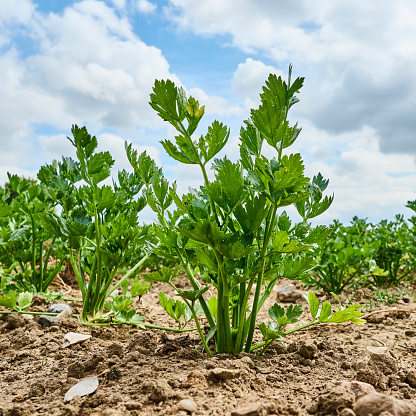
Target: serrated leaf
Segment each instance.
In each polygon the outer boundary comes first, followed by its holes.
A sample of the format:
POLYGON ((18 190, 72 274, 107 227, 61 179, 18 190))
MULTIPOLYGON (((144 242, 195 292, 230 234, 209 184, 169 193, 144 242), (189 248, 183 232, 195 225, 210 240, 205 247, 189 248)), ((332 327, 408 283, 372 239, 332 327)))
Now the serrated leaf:
POLYGON ((279 318, 285 315, 285 311, 284 308, 276 303, 270 308, 269 307, 268 313, 271 319, 273 319, 277 324, 279 318))
POLYGON ((230 130, 222 123, 215 120, 212 125, 208 127, 208 132, 205 138, 205 142, 207 147, 207 151, 204 144, 203 148, 206 154, 205 160, 205 164, 221 151, 227 142, 230 134, 230 130))
POLYGON ((288 216, 286 212, 287 211, 283 211, 281 215, 279 216, 277 224, 279 229, 282 231, 284 231, 288 232, 290 229, 291 225, 291 221, 288 216))
POLYGON ((259 328, 263 336, 265 342, 266 341, 272 341, 282 339, 282 338, 277 331, 275 331, 266 326, 265 323, 261 322, 259 325, 259 328))
POLYGON ((165 140, 160 142, 169 156, 170 156, 174 159, 182 163, 189 164, 198 164, 195 160, 190 158, 177 148, 173 143, 168 140, 165 140))
POLYGON ((144 273, 142 276, 143 280, 147 282, 163 282, 167 283, 174 277, 172 269, 169 268, 165 266, 164 266, 159 270, 154 272, 144 273))
POLYGON ((285 256, 282 263, 283 269, 281 276, 290 279, 299 279, 306 272, 312 269, 314 265, 314 260, 312 256, 302 257, 297 256, 294 258, 290 256, 285 256))
POLYGON ((287 232, 283 231, 277 231, 273 236, 272 241, 273 247, 276 252, 280 252, 283 248, 289 241, 289 236, 287 232))
POLYGON ((209 286, 206 286, 198 290, 187 290, 189 291, 180 290, 177 294, 177 296, 183 297, 181 298, 191 301, 189 302, 194 302, 199 298, 208 290, 209 290, 209 286))
POLYGON ((181 107, 184 105, 183 92, 178 93, 178 89, 172 81, 156 80, 153 88, 153 92, 150 96, 150 105, 158 114, 163 120, 175 123, 182 121, 185 116, 184 112, 181 107), (180 109, 182 114, 179 114, 180 109))
POLYGON ((159 297, 159 301, 161 305, 165 310, 168 314, 170 316, 176 321, 179 323, 180 321, 181 316, 185 315, 186 304, 182 302, 179 300, 174 300, 170 298, 167 298, 165 294, 162 292, 160 292, 159 297))
POLYGON ((131 296, 133 297, 142 296, 151 288, 151 284, 150 283, 140 282, 137 277, 136 277, 133 282, 131 288, 131 296))
POLYGON ((249 235, 253 233, 260 225, 263 221, 267 214, 269 209, 268 208, 266 197, 263 195, 252 197, 245 201, 245 205, 238 205, 235 207, 234 214, 236 218, 243 230, 245 234, 249 235))
POLYGON ((16 310, 16 306, 19 294, 14 290, 9 290, 8 294, 2 295, 0 295, 0 306, 3 306, 11 309, 16 310))
POLYGON ((232 211, 243 196, 244 182, 241 166, 237 163, 233 163, 225 157, 221 162, 221 166, 216 175, 216 180, 209 185, 208 192, 211 198, 224 210, 229 213, 232 211))
POLYGON ((302 313, 302 306, 300 305, 294 305, 290 304, 286 310, 286 314, 288 321, 288 323, 292 324, 296 322, 297 322, 298 319, 297 319, 302 313))
POLYGON ((240 139, 242 143, 241 147, 245 147, 250 154, 256 156, 260 156, 261 152, 262 145, 263 139, 259 131, 250 120, 245 120, 245 127, 241 127, 240 132, 240 139))
POLYGON ((195 251, 195 255, 198 262, 198 263, 207 268, 215 272, 219 269, 218 268, 217 261, 213 252, 213 251, 206 247, 202 247, 200 248, 196 248, 195 251))

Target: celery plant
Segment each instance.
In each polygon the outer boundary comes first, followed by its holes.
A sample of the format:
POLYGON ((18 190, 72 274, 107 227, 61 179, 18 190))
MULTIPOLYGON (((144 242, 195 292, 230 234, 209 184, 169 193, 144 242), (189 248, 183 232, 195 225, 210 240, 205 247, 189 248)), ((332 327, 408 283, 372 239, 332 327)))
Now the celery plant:
POLYGON ((49 196, 44 186, 33 181, 8 173, 9 182, 7 187, 9 191, 5 193, 0 203, 0 262, 6 271, 4 275, 14 282, 9 288, 14 288, 20 291, 42 292, 46 290, 56 276, 61 270, 64 262, 69 258, 56 235, 48 229, 48 224, 53 220, 54 210, 54 203, 49 196), (49 264, 54 258, 55 264, 49 264))
MULTIPOLYGON (((214 336, 217 352, 237 354, 243 350, 248 352, 253 349, 253 337, 258 313, 280 277, 295 278, 310 270, 313 264, 307 253, 316 243, 325 241, 327 234, 326 226, 313 227, 306 221, 326 211, 333 199, 321 196, 327 182, 319 175, 311 181, 304 174, 304 167, 300 154, 286 154, 286 149, 294 143, 301 130, 297 124, 289 126, 288 111, 298 100, 295 95, 303 84, 303 78, 291 79, 292 68, 290 66, 288 83, 270 74, 263 91, 259 108, 251 111, 251 115, 240 132, 240 159, 235 163, 226 158, 214 159, 226 144, 230 134, 229 128, 217 121, 213 122, 206 133, 195 140, 194 135, 205 109, 192 97, 188 98, 182 88, 177 88, 172 81, 155 81, 150 104, 160 117, 171 124, 178 132, 174 142, 167 140, 161 142, 167 153, 178 162, 200 166, 204 184, 200 189, 178 197, 175 185, 169 187, 161 172, 147 155, 139 156, 127 145, 127 155, 136 172, 146 184, 148 205, 158 214, 158 223, 153 226, 159 243, 154 252, 166 258, 178 260, 177 270, 163 269, 148 276, 148 281, 163 281, 176 288, 172 282, 180 267, 185 271, 194 289, 187 294, 177 289, 178 295, 185 299, 192 299, 191 311, 198 299, 211 329, 206 339, 214 336), (218 297, 205 300, 206 288, 202 288, 193 274, 196 267, 202 272, 201 277, 217 289, 218 297), (303 220, 294 226, 283 208, 294 203, 303 220), (275 157, 269 160, 262 152, 264 141, 275 151, 275 157), (210 165, 216 174, 213 181, 208 180, 207 169, 210 165), (174 200, 176 207, 174 211, 168 209, 174 200), (254 298, 250 300, 251 289, 255 289, 254 298)), ((200 333, 204 346, 210 355, 206 341, 200 333)))
MULTIPOLYGON (((104 307, 112 308, 105 302, 124 281, 143 265, 146 255, 139 261, 116 284, 112 285, 118 270, 130 266, 130 258, 144 243, 146 238, 145 233, 138 225, 138 214, 146 204, 145 197, 137 197, 143 185, 142 180, 136 175, 121 171, 118 175, 118 184, 113 182, 113 186, 103 184, 110 176, 114 162, 109 152, 95 152, 98 144, 96 137, 89 135, 85 127, 72 126, 73 138, 68 138, 76 149, 77 161, 67 158, 41 168, 38 178, 47 185, 49 194, 62 208, 62 215, 54 219, 53 230, 66 242, 70 261, 75 273, 82 294, 83 308, 81 319, 82 323, 99 322, 110 319, 110 314, 103 314, 104 307), (86 276, 90 276, 88 282, 86 276)), ((142 319, 129 310, 121 317, 137 324, 142 319)), ((122 311, 119 305, 114 305, 115 316, 122 311)))

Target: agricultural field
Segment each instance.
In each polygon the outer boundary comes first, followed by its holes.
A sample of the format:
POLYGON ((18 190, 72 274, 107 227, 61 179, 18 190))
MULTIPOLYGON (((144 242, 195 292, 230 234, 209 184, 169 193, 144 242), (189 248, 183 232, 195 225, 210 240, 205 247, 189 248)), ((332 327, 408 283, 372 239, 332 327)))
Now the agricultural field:
MULTIPOLYGON (((261 103, 240 130, 240 159, 217 158, 231 134, 226 126, 216 120, 195 140, 196 133, 205 108, 170 81, 155 81, 149 105, 178 132, 175 141, 162 140, 163 149, 177 162, 199 166, 205 183, 181 196, 146 152, 139 154, 130 143, 124 146, 133 172, 121 171, 112 179, 113 158, 109 152, 97 152, 98 140, 83 127, 73 126, 70 140, 76 150, 76 159, 66 157, 41 167, 35 181, 11 174, 0 195, 0 415, 234 415, 324 415, 363 416, 416 415, 416 373, 414 362, 416 347, 416 216, 373 224, 355 217, 348 226, 335 221, 329 226, 313 226, 310 221, 329 209, 334 197, 325 195, 329 181, 319 173, 311 179, 305 176, 301 155, 289 152, 301 131, 297 124, 289 126, 288 115, 304 82, 303 78, 291 79, 291 66, 287 82, 270 74, 261 94, 261 103), (140 223, 140 213, 146 205, 155 212, 156 221, 148 226, 140 223), (301 221, 296 223, 284 210, 292 205, 301 221), (206 169, 215 171, 211 181, 206 169), (265 157, 272 148, 275 157, 265 157)), ((409 213, 416 210, 416 201, 408 201, 409 213)))

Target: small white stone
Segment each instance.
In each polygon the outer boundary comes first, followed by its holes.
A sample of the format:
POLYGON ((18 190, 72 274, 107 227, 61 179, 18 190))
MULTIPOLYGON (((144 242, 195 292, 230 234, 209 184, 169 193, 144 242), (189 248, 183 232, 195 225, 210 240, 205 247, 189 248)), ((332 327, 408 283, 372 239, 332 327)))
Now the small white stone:
POLYGON ((188 412, 195 412, 197 411, 197 407, 196 403, 192 400, 188 399, 182 399, 178 404, 178 406, 179 408, 188 412))
POLYGON ((248 368, 254 368, 255 365, 251 358, 247 356, 245 356, 241 358, 241 361, 245 363, 250 367, 248 368))

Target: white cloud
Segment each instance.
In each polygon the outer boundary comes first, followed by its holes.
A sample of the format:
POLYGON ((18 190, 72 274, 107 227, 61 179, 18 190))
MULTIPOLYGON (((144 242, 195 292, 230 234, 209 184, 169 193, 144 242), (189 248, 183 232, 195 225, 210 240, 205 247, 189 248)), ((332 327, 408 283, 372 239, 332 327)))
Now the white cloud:
MULTIPOLYGON (((179 83, 177 77, 169 72, 169 65, 159 49, 147 45, 138 38, 127 19, 116 14, 114 10, 101 1, 85 0, 68 7, 60 14, 43 14, 30 9, 30 2, 1 2, 4 11, 8 4, 8 29, 12 30, 16 18, 21 24, 26 24, 24 32, 38 47, 38 53, 22 58, 14 46, 0 56, 0 111, 2 115, 0 119, 1 143, 4 150, 0 156, 1 164, 14 162, 17 166, 32 165, 39 163, 37 139, 33 131, 34 127, 44 124, 67 132, 72 124, 86 125, 90 131, 98 132, 107 127, 133 130, 138 126, 152 128, 159 127, 163 124, 147 103, 155 78, 169 78, 179 83), (34 150, 19 155, 21 148, 34 150), (26 17, 31 12, 31 20, 26 17), (19 13, 19 6, 24 12, 19 13)), ((45 136, 40 139, 45 146, 45 136)))
POLYGON ((214 95, 209 95, 199 88, 194 88, 190 89, 190 95, 191 95, 198 100, 201 106, 204 105, 205 107, 205 115, 217 115, 224 116, 241 115, 243 112, 243 108, 239 106, 233 105, 226 99, 220 96, 214 95))
POLYGON ((286 77, 286 75, 281 71, 272 66, 264 64, 261 60, 255 60, 251 58, 247 58, 245 62, 239 64, 232 77, 231 82, 234 94, 245 97, 245 108, 248 109, 257 107, 260 102, 260 95, 263 86, 270 73, 276 74, 278 76, 286 77))
POLYGON ((318 221, 329 222, 336 217, 344 222, 349 222, 354 214, 362 218, 368 217, 373 221, 393 218, 395 214, 400 213, 410 216, 410 212, 405 206, 408 200, 416 199, 416 175, 413 156, 398 154, 384 154, 380 152, 378 142, 373 130, 369 128, 364 128, 356 133, 350 133, 336 136, 327 134, 307 123, 291 151, 299 151, 303 156, 305 161, 306 173, 311 177, 319 172, 329 180, 328 194, 334 193, 335 199, 330 209, 317 219, 318 221))
POLYGON ((125 9, 126 5, 126 0, 110 0, 113 5, 118 9, 122 10, 125 9))
MULTIPOLYGON (((358 131, 366 126, 373 128, 384 152, 416 153, 414 108, 416 104, 416 73, 412 70, 416 65, 415 26, 416 4, 410 0, 399 0, 395 2, 364 2, 355 0, 345 3, 323 0, 319 2, 319 7, 306 0, 286 3, 263 0, 256 2, 249 0, 225 0, 210 2, 197 2, 190 0, 170 0, 167 15, 183 31, 187 30, 200 35, 222 35, 229 36, 233 45, 244 51, 258 53, 276 63, 276 68, 286 70, 290 61, 294 64, 294 71, 305 76, 308 93, 303 93, 305 114, 322 129, 335 134, 345 132, 358 131)), ((233 82, 237 89, 244 90, 244 69, 256 79, 256 69, 261 74, 265 66, 261 61, 247 60, 236 72, 233 82)), ((247 91, 247 105, 252 105, 251 91, 247 91)), ((250 89, 249 77, 247 83, 250 89)))
POLYGON ((35 5, 29 0, 2 0, 0 3, 0 24, 11 24, 9 23, 27 24, 32 17, 33 13, 35 9, 35 5))
POLYGON ((157 5, 147 0, 137 0, 136 3, 136 7, 139 12, 146 13, 150 13, 154 11, 157 7, 157 5))

